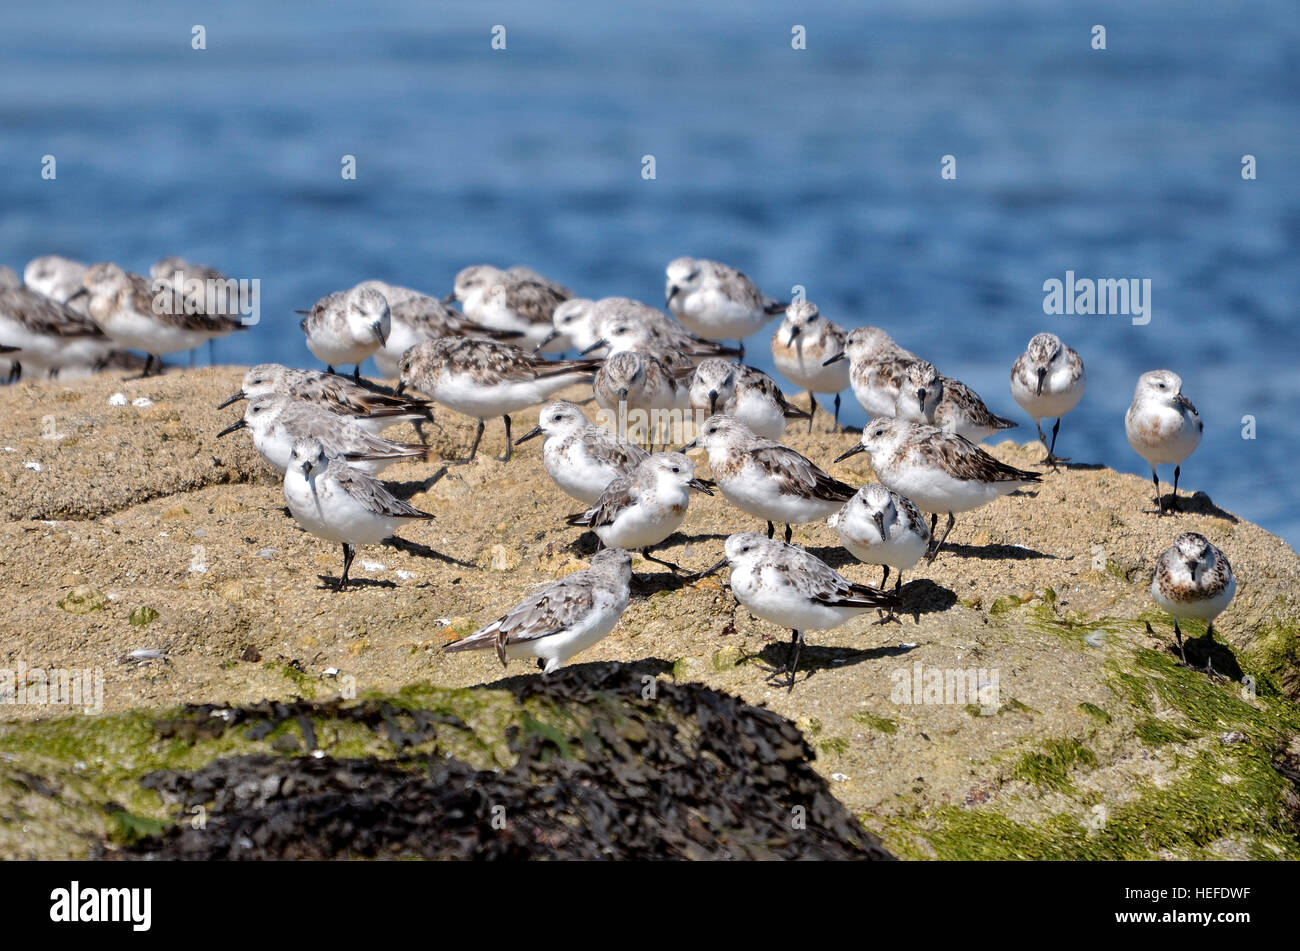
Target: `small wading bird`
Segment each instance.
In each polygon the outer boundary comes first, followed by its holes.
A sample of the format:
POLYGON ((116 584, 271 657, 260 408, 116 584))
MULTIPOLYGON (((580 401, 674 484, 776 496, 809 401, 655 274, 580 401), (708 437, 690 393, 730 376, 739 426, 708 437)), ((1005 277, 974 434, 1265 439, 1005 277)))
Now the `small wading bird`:
POLYGON ((943 536, 933 540, 926 561, 932 562, 955 524, 955 513, 969 511, 1041 480, 1041 475, 1004 464, 963 437, 924 424, 910 423, 890 417, 877 417, 864 428, 860 443, 836 458, 837 463, 861 452, 869 453, 873 470, 882 484, 912 501, 919 510, 932 513, 931 530, 932 540, 939 513, 947 512, 948 520, 943 536))
POLYGON ((1055 465, 1069 459, 1055 456, 1054 449, 1062 417, 1076 406, 1086 391, 1086 377, 1083 363, 1077 352, 1066 346, 1052 333, 1039 333, 1031 339, 1025 352, 1016 359, 1011 372, 1011 391, 1014 399, 1034 420, 1040 440, 1048 450, 1043 463, 1055 465), (1050 443, 1043 433, 1041 420, 1056 416, 1050 443))
POLYGON ((769 683, 788 671, 787 690, 793 689, 805 631, 833 629, 864 613, 882 608, 891 609, 896 602, 895 596, 868 586, 849 581, 804 549, 752 532, 732 534, 725 542, 725 558, 702 574, 711 574, 726 564, 730 565, 730 587, 737 601, 762 618, 790 630, 792 635, 786 665, 772 673, 769 683))
POLYGON ((1194 405, 1181 391, 1182 381, 1176 373, 1168 370, 1155 370, 1143 374, 1138 381, 1134 397, 1125 417, 1126 433, 1131 447, 1151 465, 1153 483, 1155 487, 1158 516, 1164 516, 1165 508, 1160 494, 1157 465, 1175 464, 1173 487, 1169 508, 1171 514, 1177 511, 1177 488, 1182 463, 1198 446, 1202 437, 1203 423, 1194 405))
POLYGON ((840 510, 828 519, 828 525, 836 530, 844 547, 861 562, 882 565, 884 569, 880 587, 884 588, 892 567, 898 569, 894 591, 901 590, 903 570, 912 568, 929 550, 931 535, 920 512, 910 500, 880 484, 871 484, 862 487, 840 510))
POLYGON ((363 381, 359 382, 340 375, 311 370, 299 370, 272 363, 264 363, 253 367, 246 372, 239 391, 217 406, 220 410, 240 400, 275 395, 310 404, 339 416, 350 419, 375 434, 403 422, 411 422, 417 426, 432 418, 428 402, 389 395, 363 381))
POLYGON ((787 379, 808 392, 810 403, 808 430, 811 434, 817 406, 816 393, 834 393, 834 423, 837 430, 842 390, 850 386, 850 366, 847 362, 828 359, 843 352, 846 344, 846 333, 841 327, 825 319, 813 302, 802 300, 790 304, 783 321, 772 337, 771 350, 775 366, 787 379))
POLYGON ((777 441, 783 436, 787 421, 811 418, 811 414, 791 404, 771 377, 757 369, 718 358, 702 360, 694 371, 688 393, 690 407, 709 416, 720 415, 732 416, 744 424, 758 436, 777 441))
POLYGON ((90 267, 84 274, 82 287, 70 300, 88 297, 87 310, 90 317, 121 347, 140 351, 149 355, 142 376, 149 376, 155 365, 161 374, 162 358, 166 354, 192 349, 209 340, 248 328, 239 319, 227 314, 187 313, 183 296, 166 284, 156 293, 149 280, 111 263, 99 263, 90 267))
POLYGON ((871 417, 891 416, 895 413, 897 402, 907 368, 919 359, 916 355, 898 346, 883 329, 868 326, 855 328, 848 333, 844 350, 826 360, 827 366, 846 359, 850 365, 850 384, 858 401, 871 417))
MULTIPOLYGON (((1188 532, 1178 536, 1174 544, 1161 555, 1157 562, 1150 590, 1154 601, 1172 617, 1180 656, 1185 664, 1186 658, 1179 620, 1191 618, 1205 621, 1207 625, 1204 637, 1207 648, 1212 647, 1214 620, 1232 603, 1237 583, 1225 554, 1201 534, 1188 532)), ((1207 672, 1213 673, 1211 652, 1207 649, 1207 672)))
POLYGON ((408 350, 402 360, 398 395, 408 386, 426 394, 436 402, 456 412, 477 419, 478 425, 469 456, 462 463, 474 461, 485 429, 485 418, 500 416, 505 420, 506 450, 500 461, 509 462, 513 451, 510 414, 546 401, 561 389, 579 382, 590 382, 601 363, 595 360, 548 360, 519 347, 493 340, 457 337, 419 343, 408 350))
POLYGON ((678 530, 686 515, 690 488, 711 495, 711 484, 694 477, 693 462, 682 453, 660 453, 652 456, 640 463, 630 476, 621 477, 610 482, 592 507, 565 519, 568 525, 590 527, 606 547, 640 551, 646 559, 666 566, 675 573, 685 569, 653 556, 650 551, 678 530))
POLYGON ((590 423, 579 407, 569 401, 557 400, 546 405, 539 416, 539 425, 515 441, 517 445, 544 434, 543 461, 546 470, 557 486, 570 496, 586 505, 594 504, 613 480, 630 475, 637 466, 650 457, 646 451, 601 426, 590 423))
POLYGON ((606 549, 594 554, 589 568, 571 574, 530 595, 506 614, 479 630, 445 647, 446 652, 494 649, 503 666, 513 657, 534 657, 546 676, 578 653, 602 639, 615 627, 629 600, 632 557, 623 549, 606 549))
POLYGON ((708 260, 684 257, 673 260, 667 267, 666 297, 668 308, 687 330, 704 339, 717 341, 735 339, 739 340, 739 355, 743 357, 745 338, 761 329, 769 320, 785 311, 788 305, 763 294, 747 276, 731 266, 708 260))
POLYGON ((695 439, 682 448, 683 453, 697 447, 707 451, 713 477, 724 498, 743 512, 767 520, 768 538, 775 534, 775 522, 785 523, 785 540, 792 538, 792 524, 801 524, 829 517, 854 495, 854 488, 830 476, 808 459, 789 447, 757 436, 739 421, 731 417, 719 415, 706 420, 695 439))
POLYGON ((341 459, 328 457, 321 443, 313 439, 301 439, 295 442, 284 478, 284 495, 290 511, 299 526, 317 537, 341 544, 343 551, 343 570, 335 589, 339 593, 347 587, 350 568, 358 546, 384 542, 409 552, 456 563, 454 559, 396 537, 395 532, 410 521, 432 520, 433 516, 396 497, 378 480, 341 459))
POLYGON ((919 361, 908 366, 896 404, 896 416, 907 421, 924 423, 964 437, 974 443, 978 443, 997 432, 1016 427, 1017 423, 992 413, 974 390, 959 381, 942 376, 933 365, 925 361, 919 361))
POLYGON ((299 325, 306 336, 308 349, 327 366, 328 372, 333 373, 336 365, 355 364, 353 378, 360 380, 360 364, 386 344, 391 327, 391 316, 387 299, 374 288, 359 285, 350 289, 334 292, 320 299, 310 310, 297 312, 306 315, 299 325))

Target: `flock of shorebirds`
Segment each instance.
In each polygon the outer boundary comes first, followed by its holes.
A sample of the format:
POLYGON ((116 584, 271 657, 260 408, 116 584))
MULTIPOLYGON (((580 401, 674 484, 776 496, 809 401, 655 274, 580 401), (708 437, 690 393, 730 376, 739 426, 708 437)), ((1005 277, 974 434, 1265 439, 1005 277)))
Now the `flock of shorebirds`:
MULTIPOLYGON (((904 572, 937 555, 959 514, 1041 481, 1045 474, 1004 465, 977 444, 1016 423, 993 414, 974 390, 898 345, 879 327, 841 328, 805 299, 777 302, 732 266, 683 257, 667 265, 666 312, 628 298, 583 299, 528 268, 467 267, 445 299, 374 280, 322 297, 301 320, 308 348, 327 368, 324 372, 264 363, 247 371, 240 391, 221 406, 247 400, 243 416, 220 435, 246 427, 262 457, 284 476, 284 498, 297 525, 343 549, 342 592, 358 546, 387 541, 424 555, 449 557, 396 537, 406 522, 433 518, 395 495, 375 476, 397 460, 429 457, 426 444, 390 441, 381 432, 396 423, 431 421, 433 403, 479 421, 465 464, 475 459, 487 419, 504 418, 507 462, 514 449, 510 415, 543 403, 538 426, 517 441, 543 436, 543 465, 559 489, 587 507, 566 521, 593 530, 603 546, 587 568, 539 589, 493 623, 447 646, 448 651, 494 649, 501 660, 531 656, 548 673, 613 630, 628 603, 633 551, 683 574, 686 570, 653 554, 684 523, 691 491, 718 492, 739 511, 767 522, 767 533, 741 532, 726 539, 724 558, 696 578, 730 567, 730 587, 739 604, 793 633, 785 665, 771 676, 793 688, 805 631, 831 629, 869 611, 893 621, 904 572), (818 394, 832 395, 834 423, 847 387, 870 416, 859 442, 836 459, 867 453, 878 482, 855 489, 780 441, 788 424, 813 426, 818 394), (879 587, 852 582, 791 540, 791 525, 826 520, 853 557, 885 569, 879 587), (810 396, 807 410, 795 406, 770 376, 743 363, 744 341, 780 316, 770 347, 777 372, 810 396), (656 436, 665 450, 669 434, 649 424, 632 437, 625 423, 638 415, 689 427, 680 451, 652 452, 656 436), (589 384, 606 426, 592 422, 579 405, 552 397, 573 384, 589 384), (361 379, 359 366, 371 356, 392 388, 361 379), (711 481, 697 478, 688 451, 707 452, 711 481)), ((118 367, 161 373, 162 357, 245 328, 238 314, 195 289, 224 276, 174 257, 158 262, 148 279, 109 263, 88 266, 54 256, 32 260, 22 277, 0 268, 0 360, 10 360, 12 377, 35 370, 62 377, 118 367)), ((1175 513, 1180 466, 1201 441, 1203 423, 1174 372, 1156 369, 1141 376, 1125 420, 1129 443, 1151 465, 1158 516, 1167 512, 1155 467, 1173 464, 1174 482, 1167 509, 1175 513)), ((1184 532, 1156 563, 1151 596, 1172 618, 1182 654, 1181 618, 1207 621, 1206 640, 1236 589, 1225 554, 1202 535, 1184 532)), ((1052 469, 1061 420, 1082 398, 1087 382, 1081 357, 1051 333, 1039 333, 1013 363, 1011 395, 1034 421, 1052 469), (1041 423, 1055 418, 1049 442, 1041 423)))

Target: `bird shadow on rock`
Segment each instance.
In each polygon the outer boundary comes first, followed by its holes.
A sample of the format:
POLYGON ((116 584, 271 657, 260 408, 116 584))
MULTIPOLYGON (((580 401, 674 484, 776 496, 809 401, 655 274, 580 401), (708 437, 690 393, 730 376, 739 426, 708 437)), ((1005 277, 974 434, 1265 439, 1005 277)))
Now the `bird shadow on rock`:
POLYGON ((698 575, 690 572, 676 573, 666 570, 644 570, 653 567, 653 562, 632 575, 631 588, 632 600, 643 600, 662 592, 676 592, 701 579, 698 575))
MULTIPOLYGON (((805 642, 800 652, 796 683, 800 681, 798 675, 805 681, 814 671, 838 669, 870 661, 903 656, 917 649, 917 645, 891 645, 863 649, 839 646, 820 646, 805 642)), ((739 663, 743 664, 756 658, 762 661, 764 668, 774 672, 783 670, 789 661, 790 642, 774 640, 756 653, 745 653, 739 663)))
POLYGON ((940 585, 929 579, 923 578, 907 582, 899 590, 900 603, 896 613, 910 615, 919 620, 919 615, 923 614, 940 613, 953 607, 959 601, 955 592, 940 585))
MULTIPOLYGON (((1187 665, 1192 668, 1208 672, 1212 670, 1214 675, 1222 676, 1234 681, 1241 681, 1244 674, 1235 654, 1229 646, 1216 640, 1202 636, 1195 638, 1184 638, 1184 652, 1187 665)), ((1175 658, 1183 660, 1176 645, 1170 645, 1169 649, 1175 658)))
POLYGON ((448 474, 449 470, 447 466, 443 465, 432 475, 426 479, 398 482, 386 482, 385 486, 394 496, 408 502, 414 495, 428 491, 432 488, 448 474))
MULTIPOLYGON (((604 662, 596 661, 564 665, 563 671, 578 675, 591 674, 593 682, 600 681, 600 673, 607 673, 611 665, 627 675, 636 686, 639 694, 642 687, 642 676, 654 678, 672 672, 673 664, 661 658, 651 657, 629 662, 604 662)), ((493 689, 513 691, 542 677, 542 683, 546 683, 546 677, 538 668, 523 673, 506 675, 497 680, 483 684, 475 689, 493 689)))
POLYGON ((348 579, 347 588, 342 592, 337 591, 338 577, 322 574, 317 576, 321 583, 316 590, 326 590, 334 593, 345 594, 350 590, 363 587, 395 589, 399 586, 390 580, 351 576, 348 579))
MULTIPOLYGON (((846 566, 855 565, 861 565, 865 567, 865 563, 859 561, 846 549, 841 546, 822 546, 820 547, 808 547, 804 549, 832 568, 838 570, 846 566)), ((862 581, 861 583, 875 587, 874 582, 862 581)))
MULTIPOLYGON (((1203 492, 1198 491, 1190 496, 1181 494, 1175 499, 1172 493, 1162 494, 1161 501, 1167 515, 1173 505, 1173 515, 1185 514, 1202 515, 1218 518, 1236 524, 1240 521, 1236 516, 1220 508, 1203 492)), ((1156 509, 1144 509, 1144 513, 1154 515, 1158 514, 1156 509)))
POLYGON ((968 557, 986 560, 1016 560, 1041 559, 1060 560, 1060 556, 1044 553, 1037 550, 1022 546, 994 543, 981 546, 959 544, 946 541, 939 555, 946 553, 959 557, 968 557))

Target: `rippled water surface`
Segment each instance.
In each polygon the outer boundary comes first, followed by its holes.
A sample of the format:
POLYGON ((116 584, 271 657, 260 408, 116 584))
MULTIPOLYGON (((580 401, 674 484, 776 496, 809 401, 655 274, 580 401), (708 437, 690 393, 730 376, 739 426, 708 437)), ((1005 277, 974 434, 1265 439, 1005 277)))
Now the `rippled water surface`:
MULTIPOLYGON (((1293 3, 1194 4, 920 2, 888 7, 851 2, 591 4, 271 4, 267 3, 46 3, 7 7, 0 45, 0 261, 15 266, 49 251, 146 270, 156 257, 174 252, 262 282, 262 322, 250 333, 216 346, 221 361, 313 364, 292 312, 327 292, 373 276, 442 293, 463 264, 528 263, 590 297, 621 294, 661 303, 665 262, 686 253, 733 262, 778 297, 800 283, 828 316, 850 326, 871 322, 978 390, 994 410, 1032 426, 1008 395, 1008 367, 1033 333, 1050 328, 1083 353, 1091 383, 1084 403, 1062 424, 1062 453, 1146 474, 1124 437, 1122 418, 1138 374, 1160 366, 1177 370, 1206 421, 1205 441, 1184 467, 1184 483, 1297 544, 1300 534, 1293 460, 1300 443, 1297 313, 1300 233, 1300 9, 1293 3), (1042 283, 1071 269, 1081 276, 1151 279, 1154 318, 1044 316, 1042 283), (1107 51, 1090 49, 1091 25, 1107 26, 1107 51), (1241 179, 1242 155, 1257 156, 1258 180, 1241 179), (791 25, 807 28, 807 50, 791 50, 791 25), (341 179, 342 155, 357 156, 358 179, 341 179), (940 179, 941 156, 956 156, 957 180, 940 179), (207 28, 207 50, 189 48, 194 23, 207 28), (44 154, 57 157, 57 180, 40 179, 44 154), (493 25, 506 27, 506 51, 489 48, 493 25), (645 154, 656 157, 656 179, 640 177, 645 154), (1255 417, 1258 439, 1241 439, 1246 415, 1255 417)), ((750 354, 767 366, 766 340, 754 337, 750 354)))

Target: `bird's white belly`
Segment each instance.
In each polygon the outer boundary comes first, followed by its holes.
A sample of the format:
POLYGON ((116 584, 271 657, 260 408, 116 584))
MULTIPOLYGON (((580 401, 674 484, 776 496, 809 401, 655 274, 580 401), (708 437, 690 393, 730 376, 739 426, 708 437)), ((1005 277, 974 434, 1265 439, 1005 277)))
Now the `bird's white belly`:
POLYGON ((1235 578, 1231 579, 1226 587, 1214 597, 1190 601, 1178 601, 1166 598, 1160 590, 1157 578, 1153 578, 1151 589, 1152 597, 1161 608, 1175 618, 1188 618, 1211 622, 1229 606, 1235 594, 1236 586, 1235 578))
POLYGON ((113 316, 100 322, 102 330, 122 347, 156 355, 162 355, 187 350, 200 345, 218 334, 208 331, 190 330, 138 312, 131 307, 115 312, 113 316))
POLYGON ((776 480, 763 477, 759 468, 751 464, 744 466, 736 476, 717 481, 724 497, 739 509, 751 515, 776 522, 800 524, 814 520, 827 518, 841 507, 842 502, 826 501, 782 494, 776 480))
POLYGON ((760 397, 749 397, 741 395, 734 400, 730 414, 739 419, 755 433, 768 439, 779 440, 785 431, 786 421, 783 410, 773 401, 760 397))
POLYGON ((921 511, 933 513, 954 513, 972 510, 1011 492, 1020 487, 1016 482, 985 483, 974 480, 958 479, 934 467, 904 466, 876 472, 882 484, 911 500, 921 511))
POLYGON ((438 379, 430 396, 439 403, 459 413, 481 419, 506 415, 542 402, 555 392, 576 381, 576 375, 518 382, 506 381, 487 383, 476 381, 470 372, 444 373, 438 379))
POLYGON ((289 471, 286 476, 284 488, 286 502, 299 525, 312 534, 325 540, 358 545, 375 544, 393 535, 401 520, 369 511, 359 502, 345 492, 320 479, 307 480, 300 472, 289 471))
POLYGON ((798 386, 813 393, 837 393, 850 386, 850 363, 846 360, 841 360, 827 366, 823 365, 825 359, 830 355, 824 347, 805 348, 802 355, 781 348, 774 353, 774 364, 780 372, 798 386))

